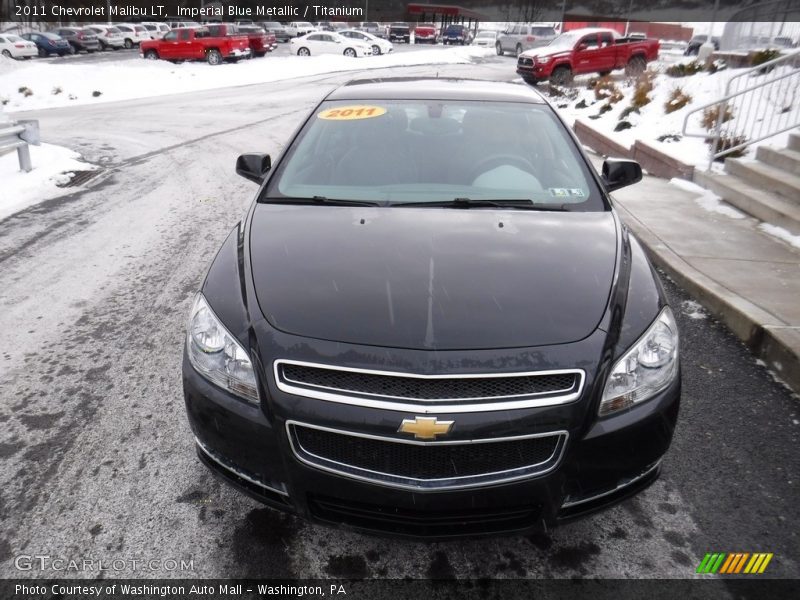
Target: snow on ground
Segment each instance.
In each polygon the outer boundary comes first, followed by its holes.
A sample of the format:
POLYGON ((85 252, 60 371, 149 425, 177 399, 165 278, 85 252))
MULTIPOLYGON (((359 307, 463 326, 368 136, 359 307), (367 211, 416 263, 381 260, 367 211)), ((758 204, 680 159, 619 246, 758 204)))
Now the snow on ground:
POLYGON ((0 100, 8 112, 131 99, 268 82, 327 73, 402 66, 469 63, 474 59, 494 54, 494 49, 464 46, 444 49, 424 50, 355 59, 336 55, 323 55, 311 57, 285 56, 274 56, 214 66, 201 62, 187 62, 177 65, 166 61, 136 60, 105 64, 56 65, 36 61, 20 62, 0 57, 0 100))
MULTIPOLYGON (((709 147, 702 138, 684 137, 682 133, 684 119, 691 110, 712 102, 723 96, 728 79, 746 69, 725 69, 712 74, 704 72, 684 77, 670 77, 665 74, 666 60, 648 67, 658 71, 650 97, 651 101, 640 109, 639 114, 633 112, 625 118, 633 127, 616 132, 623 110, 630 106, 635 84, 619 72, 611 76, 625 98, 611 105, 611 110, 601 114, 600 109, 607 101, 596 99, 594 90, 587 89, 590 78, 577 78, 573 96, 569 100, 559 97, 553 98, 553 102, 570 125, 577 119, 581 119, 591 127, 610 137, 624 146, 630 147, 639 139, 686 163, 707 168, 709 156, 709 147), (684 107, 667 114, 664 108, 671 94, 677 87, 690 96, 692 100, 684 107)), ((769 99, 765 99, 757 106, 747 107, 754 114, 770 115, 775 109, 769 105, 769 99)), ((773 137, 763 142, 778 147, 785 147, 788 140, 788 132, 773 137)), ((700 124, 702 114, 701 110, 690 121, 690 131, 697 132, 705 131, 700 124)), ((757 144, 753 144, 746 154, 754 155, 757 144)), ((690 62, 694 59, 685 59, 679 62, 690 62)))
MULTIPOLYGON (((0 220, 39 202, 65 194, 66 190, 57 186, 68 182, 73 171, 95 170, 95 166, 78 160, 80 155, 67 148, 48 144, 42 144, 38 146, 29 146, 34 169, 29 174, 20 170, 16 150, 0 156, 0 210, 0 220)), ((70 191, 76 191, 81 188, 70 188, 70 191)))
POLYGON ((788 243, 794 247, 800 249, 800 235, 795 235, 783 228, 766 223, 761 223, 758 227, 759 229, 772 236, 780 239, 788 243))
POLYGON ((696 184, 680 178, 672 178, 669 183, 684 190, 698 195, 694 200, 700 207, 709 212, 717 213, 735 219, 741 219, 746 218, 744 214, 732 207, 722 202, 720 197, 708 190, 696 184))

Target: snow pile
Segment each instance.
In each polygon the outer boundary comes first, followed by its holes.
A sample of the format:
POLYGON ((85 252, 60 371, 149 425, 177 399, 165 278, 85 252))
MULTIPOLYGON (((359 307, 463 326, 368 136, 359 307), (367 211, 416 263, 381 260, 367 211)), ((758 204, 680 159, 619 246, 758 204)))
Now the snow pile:
POLYGON ((735 219, 742 219, 746 216, 734 208, 721 202, 721 198, 712 192, 694 183, 678 178, 672 178, 669 183, 686 191, 699 194, 694 200, 700 207, 709 212, 717 213, 735 219))
POLYGON ((101 64, 63 65, 32 61, 20 62, 0 57, 0 99, 8 112, 131 99, 276 81, 335 72, 432 64, 462 64, 494 54, 494 49, 465 46, 444 49, 424 50, 355 59, 336 55, 324 55, 308 57, 288 56, 273 56, 217 66, 211 66, 201 62, 174 64, 166 61, 132 60, 101 64))
POLYGON ((784 241, 796 248, 800 249, 800 235, 794 235, 786 229, 766 223, 762 223, 758 225, 759 229, 768 234, 784 241))
MULTIPOLYGON (((20 171, 16 150, 0 156, 0 219, 4 219, 12 214, 44 200, 65 194, 67 190, 57 187, 68 182, 71 177, 71 172, 93 170, 97 167, 79 160, 80 155, 66 148, 48 144, 37 146, 29 146, 34 169, 28 173, 20 171)), ((81 188, 69 188, 76 191, 81 188)))
MULTIPOLYGON (((727 68, 713 73, 704 71, 684 77, 671 77, 660 71, 653 80, 653 89, 649 94, 650 102, 639 108, 638 112, 621 113, 630 107, 636 84, 619 71, 610 76, 623 96, 622 100, 613 104, 596 99, 594 90, 588 89, 589 78, 583 77, 576 78, 574 90, 567 91, 567 97, 553 97, 553 102, 571 126, 577 118, 624 146, 631 147, 637 139, 645 142, 685 163, 705 167, 709 158, 709 147, 702 138, 686 137, 682 135, 683 122, 689 112, 696 108, 715 101, 724 96, 726 84, 730 78, 744 70, 727 68), (675 106, 673 93, 678 89, 692 99, 684 106, 667 114, 664 106, 671 102, 675 106)), ((759 103, 747 108, 755 114, 769 115, 775 113, 775 107, 770 105, 770 98, 762 98, 759 103)), ((702 110, 690 119, 690 132, 702 132, 702 110)), ((771 138, 766 143, 777 146, 785 146, 788 140, 788 132, 771 138)), ((650 70, 657 68, 652 64, 650 70)))

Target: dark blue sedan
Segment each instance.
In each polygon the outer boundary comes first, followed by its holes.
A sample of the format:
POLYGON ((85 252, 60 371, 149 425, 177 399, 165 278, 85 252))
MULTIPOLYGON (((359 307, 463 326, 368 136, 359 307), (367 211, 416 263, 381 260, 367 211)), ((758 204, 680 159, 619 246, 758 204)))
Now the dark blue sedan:
POLYGON ((46 57, 52 54, 57 54, 61 56, 72 53, 73 51, 68 41, 53 33, 41 32, 34 32, 21 35, 25 39, 34 42, 38 49, 39 57, 46 57))

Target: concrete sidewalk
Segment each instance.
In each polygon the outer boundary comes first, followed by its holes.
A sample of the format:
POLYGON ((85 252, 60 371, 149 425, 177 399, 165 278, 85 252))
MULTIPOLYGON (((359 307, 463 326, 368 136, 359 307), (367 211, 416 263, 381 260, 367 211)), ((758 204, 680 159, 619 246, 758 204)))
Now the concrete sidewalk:
MULTIPOLYGON (((654 263, 699 301, 746 343, 757 357, 766 362, 770 369, 796 392, 800 393, 800 250, 758 229, 759 221, 742 214, 742 219, 708 209, 708 200, 697 202, 701 194, 685 190, 662 179, 646 176, 641 183, 615 192, 616 205, 622 218, 647 248, 654 263)), ((598 169, 603 159, 592 157, 598 169)))

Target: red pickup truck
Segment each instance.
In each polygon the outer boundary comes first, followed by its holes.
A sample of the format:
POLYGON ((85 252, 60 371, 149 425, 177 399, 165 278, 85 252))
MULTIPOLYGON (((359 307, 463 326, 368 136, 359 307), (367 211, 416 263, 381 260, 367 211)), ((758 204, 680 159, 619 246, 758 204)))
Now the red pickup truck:
POLYGON ((239 59, 249 57, 251 53, 247 36, 237 35, 213 35, 207 27, 175 28, 159 39, 144 41, 140 43, 140 56, 147 59, 163 59, 172 61, 191 60, 205 60, 211 65, 217 65, 226 60, 234 62, 239 59))
POLYGON ((516 72, 528 83, 534 85, 540 81, 548 79, 553 83, 559 85, 568 84, 574 75, 589 73, 607 74, 616 69, 624 69, 628 75, 637 75, 644 71, 648 62, 658 59, 659 41, 652 39, 635 39, 621 37, 616 31, 609 29, 586 28, 573 30, 562 34, 547 45, 526 51, 519 55, 516 72))

